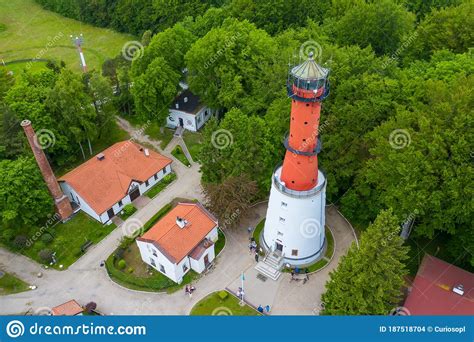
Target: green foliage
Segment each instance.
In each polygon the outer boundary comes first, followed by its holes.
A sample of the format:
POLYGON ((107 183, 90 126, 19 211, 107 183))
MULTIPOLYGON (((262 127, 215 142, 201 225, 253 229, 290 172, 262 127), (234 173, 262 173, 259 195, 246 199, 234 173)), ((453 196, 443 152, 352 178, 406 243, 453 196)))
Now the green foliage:
POLYGON ((171 153, 173 156, 186 166, 190 166, 191 165, 183 151, 181 147, 182 146, 177 145, 173 150, 171 153))
POLYGON ((403 246, 403 240, 399 237, 400 223, 389 209, 380 213, 376 219, 361 236, 359 249, 354 243, 350 248, 347 255, 343 256, 337 268, 330 273, 330 279, 326 285, 326 293, 323 294, 322 299, 324 306, 323 314, 330 315, 387 315, 392 308, 396 307, 402 295, 401 290, 407 270, 404 263, 407 258, 408 247, 403 246))
POLYGON ((415 38, 404 53, 406 63, 419 59, 428 59, 435 51, 445 49, 449 50, 456 53, 462 53, 466 52, 472 47, 474 27, 474 17, 472 14, 472 1, 466 1, 460 5, 455 7, 449 7, 433 11, 429 14, 421 21, 413 35, 415 38))
POLYGON ((16 160, 4 160, 0 161, 0 207, 1 217, 4 223, 8 224, 12 223, 29 225, 43 221, 53 210, 53 205, 51 197, 49 193, 35 161, 32 157, 21 157, 16 160))
POLYGON ((53 258, 53 251, 50 249, 43 249, 38 253, 38 257, 45 263, 48 263, 52 262, 53 258))
POLYGON ((27 244, 27 237, 23 235, 17 235, 14 240, 14 246, 19 249, 25 248, 27 244))
MULTIPOLYGON (((403 7, 390 0, 382 0, 375 2, 361 3, 349 9, 335 24, 333 29, 336 40, 339 44, 347 45, 356 44, 363 47, 371 46, 377 55, 393 53, 399 47, 403 37, 413 30, 414 16, 403 7)), ((334 25, 331 21, 330 25, 334 25)))
POLYGON ((169 114, 168 110, 170 103, 177 94, 177 89, 180 78, 180 74, 174 70, 168 64, 163 57, 157 57, 146 67, 146 72, 134 78, 134 86, 130 89, 134 98, 136 113, 142 120, 151 119, 156 120, 160 123, 164 123, 169 114))
POLYGON ((126 261, 122 259, 120 261, 119 259, 117 266, 118 264, 119 269, 124 270, 126 267, 126 261))
POLYGON ((48 244, 54 240, 54 239, 53 235, 47 232, 46 232, 41 235, 41 241, 42 241, 46 244, 48 244))
POLYGON ((174 173, 170 173, 164 177, 155 185, 149 190, 144 195, 150 198, 153 198, 162 191, 171 183, 177 178, 176 174, 174 173))
POLYGON ((228 292, 223 290, 224 291, 219 291, 218 294, 219 298, 221 298, 221 300, 225 300, 228 296, 229 295, 228 292))
POLYGON ((267 104, 281 88, 281 82, 275 83, 275 80, 284 80, 287 66, 275 65, 274 59, 277 54, 277 47, 273 40, 265 31, 256 29, 255 26, 246 21, 242 22, 234 19, 226 19, 221 27, 213 29, 195 43, 187 53, 185 59, 189 71, 188 80, 190 89, 212 108, 226 108, 239 107, 246 113, 256 113, 263 110, 267 104))
POLYGON ((125 205, 122 210, 124 211, 124 215, 126 215, 128 217, 135 213, 137 209, 135 207, 132 203, 128 203, 130 204, 125 205))

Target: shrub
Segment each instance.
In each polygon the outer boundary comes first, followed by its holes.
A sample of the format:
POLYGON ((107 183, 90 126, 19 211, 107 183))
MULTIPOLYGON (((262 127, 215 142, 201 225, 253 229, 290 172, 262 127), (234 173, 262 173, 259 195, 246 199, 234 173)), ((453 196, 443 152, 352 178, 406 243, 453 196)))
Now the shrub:
POLYGON ((98 305, 94 302, 90 302, 86 304, 85 308, 85 312, 89 314, 93 312, 92 311, 96 310, 97 306, 98 305))
POLYGON ((44 262, 46 263, 50 263, 53 259, 53 251, 49 249, 42 249, 38 254, 39 258, 44 262))
POLYGON ((41 236, 41 241, 42 241, 47 244, 51 242, 52 242, 53 238, 54 239, 53 235, 47 232, 42 235, 41 236))
POLYGON ((118 268, 122 270, 125 269, 126 265, 126 263, 124 259, 121 259, 118 263, 118 268))
POLYGON ((12 240, 13 239, 15 235, 15 231, 12 229, 4 229, 2 233, 2 238, 3 240, 8 242, 12 240))
POLYGON ((23 248, 26 247, 27 241, 27 237, 23 235, 17 235, 14 240, 14 243, 15 247, 19 248, 23 248))
POLYGON ((127 273, 133 273, 134 272, 134 268, 133 267, 129 267, 127 271, 129 272, 127 273))
POLYGON ((136 210, 136 209, 133 205, 133 204, 129 203, 131 204, 128 204, 123 207, 124 215, 129 216, 131 216, 136 210))
POLYGON ((228 296, 228 292, 224 290, 221 291, 220 292, 219 290, 218 295, 221 299, 221 300, 225 300, 228 296))

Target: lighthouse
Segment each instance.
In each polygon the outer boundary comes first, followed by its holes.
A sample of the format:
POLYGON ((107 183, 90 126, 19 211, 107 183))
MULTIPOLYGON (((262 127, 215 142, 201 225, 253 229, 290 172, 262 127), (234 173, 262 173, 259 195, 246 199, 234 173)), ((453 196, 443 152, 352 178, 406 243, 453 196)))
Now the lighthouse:
POLYGON ((275 168, 272 177, 272 183, 264 229, 260 241, 267 252, 266 261, 267 265, 273 266, 275 278, 279 276, 278 270, 285 264, 302 267, 311 264, 324 256, 326 246, 325 227, 326 177, 318 166, 318 155, 321 150, 321 141, 319 135, 319 130, 321 103, 329 95, 328 69, 321 67, 310 54, 308 59, 290 70, 287 85, 288 95, 291 99, 291 113, 289 134, 285 137, 284 144, 286 151, 283 163, 275 168))

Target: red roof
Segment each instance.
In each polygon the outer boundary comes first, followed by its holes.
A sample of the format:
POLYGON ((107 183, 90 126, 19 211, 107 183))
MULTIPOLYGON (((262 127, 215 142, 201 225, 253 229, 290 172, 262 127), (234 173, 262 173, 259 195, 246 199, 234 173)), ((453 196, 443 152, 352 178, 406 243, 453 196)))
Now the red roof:
POLYGON ((141 237, 136 240, 153 243, 152 244, 157 248, 169 259, 175 263, 179 263, 183 258, 187 256, 202 242, 212 229, 218 225, 217 220, 204 208, 200 204, 190 203, 180 203, 162 218, 149 230, 141 237), (188 222, 184 228, 180 228, 176 222, 178 216, 188 222))
POLYGON ((145 148, 131 141, 124 141, 115 144, 95 156, 60 178, 59 180, 67 182, 87 203, 96 213, 100 214, 104 212, 126 196, 132 181, 136 181, 140 183, 144 182, 164 168, 173 161, 152 150, 148 150, 149 156, 145 155, 145 148), (103 155, 103 159, 99 160, 99 155, 103 155))
POLYGON ((71 300, 67 302, 53 308, 52 309, 52 314, 55 316, 74 316, 79 314, 83 312, 83 308, 74 300, 71 300))
POLYGON ((446 262, 430 255, 426 254, 420 266, 412 287, 411 291, 405 302, 405 306, 412 315, 474 315, 474 274, 446 262), (464 289, 464 295, 460 295, 452 291, 454 286, 462 285, 464 289))

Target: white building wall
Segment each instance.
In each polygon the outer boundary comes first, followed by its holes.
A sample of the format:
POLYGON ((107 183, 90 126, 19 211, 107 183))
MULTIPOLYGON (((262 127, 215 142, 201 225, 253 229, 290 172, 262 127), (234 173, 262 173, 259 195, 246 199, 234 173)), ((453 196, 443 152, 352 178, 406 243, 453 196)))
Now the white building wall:
POLYGON ((326 188, 324 175, 319 171, 318 180, 318 185, 325 183, 321 190, 311 197, 293 197, 280 191, 272 180, 272 185, 267 212, 263 235, 265 247, 274 250, 276 247, 276 243, 283 245, 284 262, 295 266, 308 264, 323 256, 325 239, 325 194, 326 188), (298 250, 297 255, 292 255, 293 250, 298 250))
POLYGON ((179 118, 183 119, 183 127, 188 130, 195 132, 199 130, 205 123, 207 121, 212 117, 214 111, 206 107, 202 107, 196 114, 192 114, 181 111, 178 109, 169 109, 169 115, 167 119, 167 126, 171 127, 175 127, 179 126, 179 118), (206 110, 208 114, 206 116, 206 110))
POLYGON ((181 282, 182 278, 177 277, 177 265, 173 263, 168 259, 155 247, 150 243, 142 241, 137 240, 136 242, 140 251, 141 256, 143 261, 155 269, 159 272, 162 273, 172 280, 177 283, 181 282), (165 271, 166 272, 162 272, 160 265, 162 265, 165 271), (151 264, 151 260, 155 261, 155 265, 151 264))
POLYGON ((102 222, 99 215, 91 208, 88 204, 68 183, 64 182, 60 182, 59 184, 63 191, 66 196, 72 201, 76 202, 80 207, 80 209, 87 213, 88 215, 101 222, 102 222))

